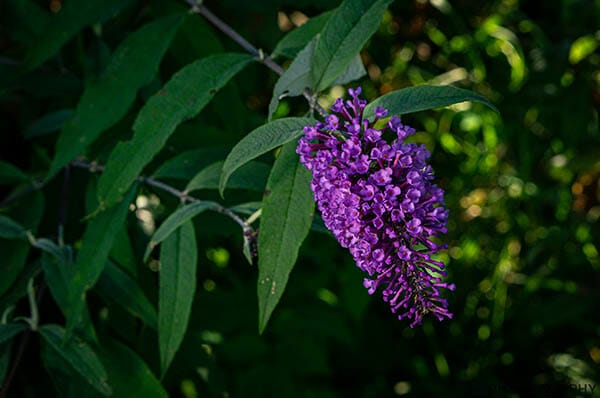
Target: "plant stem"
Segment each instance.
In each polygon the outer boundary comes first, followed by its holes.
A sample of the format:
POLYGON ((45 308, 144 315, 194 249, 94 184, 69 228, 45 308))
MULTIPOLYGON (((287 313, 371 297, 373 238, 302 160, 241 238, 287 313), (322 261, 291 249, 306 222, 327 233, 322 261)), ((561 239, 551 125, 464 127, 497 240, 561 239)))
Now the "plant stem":
MULTIPOLYGON (((270 56, 254 46, 232 28, 203 5, 196 0, 185 0, 191 7, 190 12, 199 14, 204 17, 219 30, 230 38, 251 54, 259 58, 259 61, 278 75, 282 75, 285 71, 282 67, 273 60, 270 56)), ((327 111, 316 101, 313 93, 307 88, 302 94, 308 102, 311 109, 315 109, 325 119, 328 115, 327 111)))
MULTIPOLYGON (((180 199, 182 203, 189 202, 197 202, 201 200, 188 194, 187 192, 179 190, 165 183, 151 177, 141 176, 137 180, 148 185, 163 190, 180 199)), ((241 227, 244 232, 251 231, 253 229, 247 225, 242 218, 227 208, 218 204, 215 204, 208 209, 229 217, 241 227)), ((103 172, 104 166, 96 164, 95 162, 89 162, 79 159, 71 163, 73 166, 85 169, 91 172, 103 172)))

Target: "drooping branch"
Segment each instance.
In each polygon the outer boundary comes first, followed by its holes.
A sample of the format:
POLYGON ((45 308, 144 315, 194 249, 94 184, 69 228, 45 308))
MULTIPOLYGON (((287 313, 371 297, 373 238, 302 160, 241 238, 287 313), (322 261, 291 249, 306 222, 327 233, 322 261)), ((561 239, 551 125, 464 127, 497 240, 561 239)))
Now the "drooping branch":
MULTIPOLYGON (((144 176, 140 176, 137 180, 145 184, 162 190, 178 198, 183 203, 189 202, 189 203, 201 201, 201 200, 190 195, 186 191, 182 191, 152 177, 144 176)), ((215 204, 207 209, 222 214, 230 218, 242 228, 244 233, 252 232, 252 227, 230 209, 218 204, 215 204)), ((103 173, 105 167, 94 162, 89 162, 81 159, 77 159, 71 163, 73 166, 85 169, 91 172, 103 173)))

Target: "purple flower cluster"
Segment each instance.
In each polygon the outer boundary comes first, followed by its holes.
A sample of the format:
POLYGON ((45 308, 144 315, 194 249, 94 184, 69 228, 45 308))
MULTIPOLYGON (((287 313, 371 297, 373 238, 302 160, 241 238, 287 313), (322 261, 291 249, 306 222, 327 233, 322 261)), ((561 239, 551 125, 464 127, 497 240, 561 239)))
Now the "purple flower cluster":
POLYGON ((421 323, 424 315, 431 313, 440 320, 453 317, 447 308, 447 300, 441 297, 440 288, 454 290, 454 285, 441 281, 447 275, 442 262, 434 260, 431 255, 444 248, 431 239, 446 231, 448 212, 444 207, 443 190, 432 183, 434 177, 432 168, 426 162, 430 154, 422 145, 404 142, 415 130, 403 124, 398 116, 392 116, 382 128, 375 128, 376 123, 387 115, 387 110, 377 106, 373 122, 362 117, 366 101, 358 98, 362 89, 348 90, 352 100, 337 99, 332 108, 333 113, 327 117, 325 123, 317 122, 315 126, 306 126, 297 150, 301 161, 313 174, 311 188, 325 224, 332 232, 342 246, 349 249, 358 267, 369 275, 363 282, 370 295, 381 287, 384 299, 400 319, 411 319, 411 328, 421 323), (382 135, 389 132, 395 136, 389 144, 382 135))

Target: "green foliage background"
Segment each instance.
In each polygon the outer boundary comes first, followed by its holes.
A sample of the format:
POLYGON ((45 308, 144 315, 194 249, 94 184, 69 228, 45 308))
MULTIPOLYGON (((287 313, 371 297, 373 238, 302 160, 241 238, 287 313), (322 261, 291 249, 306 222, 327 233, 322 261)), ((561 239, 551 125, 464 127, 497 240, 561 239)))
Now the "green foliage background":
MULTIPOLYGON (((351 258, 331 237, 312 230, 303 246, 284 295, 263 335, 257 333, 256 267, 249 266, 242 254, 243 240, 237 225, 217 214, 205 212, 194 219, 198 252, 197 284, 189 328, 169 370, 162 380, 155 327, 157 295, 156 261, 142 262, 150 232, 178 207, 178 199, 148 186, 141 186, 134 210, 128 213, 126 230, 118 231, 110 257, 135 280, 140 290, 122 289, 126 297, 105 277, 88 295, 89 316, 97 330, 78 333, 97 348, 115 396, 236 397, 549 396, 572 396, 566 385, 600 384, 600 256, 600 138, 598 114, 600 107, 600 3, 580 0, 540 1, 394 1, 360 56, 369 74, 359 81, 370 100, 397 89, 418 84, 453 84, 486 95, 500 110, 500 115, 475 102, 408 115, 403 120, 419 130, 414 139, 427 145, 450 212, 447 259, 450 276, 458 288, 449 298, 455 319, 441 323, 428 321, 413 330, 397 320, 377 295, 369 298, 351 258)), ((0 2, 0 152, 2 161, 18 167, 33 181, 41 182, 51 166, 58 130, 121 40, 145 23, 186 6, 178 1, 127 1, 115 12, 103 7, 104 16, 66 42, 59 55, 40 66, 26 56, 44 34, 42 22, 61 2, 8 1, 0 2), (33 69, 24 74, 20 62, 32 62, 33 69)), ((223 158, 242 137, 264 123, 277 76, 258 63, 251 64, 226 85, 200 114, 181 124, 146 170, 148 174, 175 156, 192 149, 212 148, 196 157, 189 169, 163 179, 179 189, 204 166, 223 158)), ((18 355, 21 359, 7 396, 92 396, 94 382, 79 375, 74 364, 48 348, 61 334, 47 325, 41 336, 19 334, 11 343, 0 341, 0 376, 8 372, 18 355), (32 340, 18 353, 24 338, 32 340)), ((64 241, 80 249, 85 216, 93 212, 97 175, 71 167, 66 208, 61 209, 62 172, 41 188, 0 209, 40 237, 57 238, 57 222, 65 213, 64 241)), ((103 165, 118 141, 131 136, 131 127, 141 106, 180 68, 211 53, 242 50, 199 16, 189 15, 178 30, 156 74, 142 88, 129 112, 93 144, 88 155, 103 165)), ((207 3, 210 9, 257 46, 269 52, 293 25, 338 5, 337 1, 225 1, 207 3)), ((26 241, 0 240, 0 312, 15 304, 14 316, 30 315, 24 286, 45 260, 26 241), (14 273, 15 264, 22 264, 23 271, 14 273)), ((223 201, 214 189, 201 189, 194 196, 230 205, 261 200, 262 192, 241 189, 227 190, 223 201)), ((44 293, 40 304, 41 324, 65 324, 58 296, 44 293)), ((302 116, 308 108, 302 97, 282 100, 274 117, 302 116)), ((2 199, 27 186, 12 172, 0 171, 2 199)), ((326 106, 343 92, 339 86, 325 92, 322 101, 326 106)), ((269 152, 258 160, 271 165, 275 157, 269 152)), ((276 60, 287 66, 291 60, 282 55, 276 60)))

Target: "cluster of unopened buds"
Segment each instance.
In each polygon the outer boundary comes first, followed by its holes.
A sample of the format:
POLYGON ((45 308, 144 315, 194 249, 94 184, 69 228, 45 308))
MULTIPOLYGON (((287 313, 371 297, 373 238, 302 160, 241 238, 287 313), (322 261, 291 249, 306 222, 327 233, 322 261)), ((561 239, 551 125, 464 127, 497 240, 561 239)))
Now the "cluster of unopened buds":
POLYGON ((358 267, 367 273, 364 284, 370 295, 381 289, 384 299, 400 319, 409 319, 411 328, 421 323, 425 315, 432 314, 440 320, 451 317, 446 299, 441 296, 441 289, 454 290, 454 285, 442 281, 446 274, 444 263, 433 258, 436 252, 446 247, 435 242, 436 237, 445 232, 448 212, 444 207, 444 192, 432 182, 434 178, 433 170, 427 163, 430 154, 423 145, 404 142, 416 130, 401 123, 400 117, 392 116, 385 124, 382 119, 388 117, 386 108, 376 107, 373 121, 363 117, 366 101, 360 98, 361 88, 348 90, 352 100, 337 99, 324 123, 318 122, 313 126, 306 126, 297 150, 301 161, 312 173, 311 187, 319 210, 325 224, 343 247, 348 248, 358 267))

